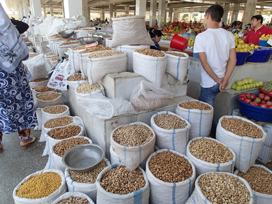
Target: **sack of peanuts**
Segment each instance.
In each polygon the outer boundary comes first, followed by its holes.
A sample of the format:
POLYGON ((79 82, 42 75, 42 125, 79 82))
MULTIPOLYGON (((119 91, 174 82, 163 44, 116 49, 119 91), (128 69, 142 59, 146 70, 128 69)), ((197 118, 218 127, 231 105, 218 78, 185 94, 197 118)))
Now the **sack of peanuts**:
POLYGON ((151 126, 154 131, 156 135, 156 146, 160 149, 171 149, 178 152, 182 154, 186 154, 186 147, 189 140, 189 131, 191 127, 191 126, 188 121, 187 121, 181 117, 171 112, 166 111, 162 111, 157 113, 152 116, 150 120, 151 126))
POLYGON ((133 51, 139 49, 147 49, 151 47, 148 45, 122 45, 120 46, 119 46, 115 49, 123 52, 126 52, 127 54, 127 67, 126 71, 129 72, 133 72, 133 51))
POLYGON ((104 51, 94 52, 89 55, 87 59, 87 70, 86 70, 90 85, 91 84, 95 84, 107 74, 124 72, 126 71, 127 63, 127 54, 123 52, 114 50, 108 50, 104 51))
POLYGON ((65 193, 59 197, 54 201, 53 200, 52 204, 62 204, 73 203, 90 204, 94 204, 93 200, 90 197, 83 193, 77 192, 67 192, 65 193))
POLYGON ((76 72, 80 71, 79 58, 79 53, 85 50, 86 48, 85 44, 80 46, 72 48, 69 48, 69 63, 73 71, 72 72, 72 73, 76 73, 76 72))
POLYGON ((92 144, 92 140, 87 137, 83 136, 73 136, 75 137, 68 138, 61 141, 57 143, 51 147, 48 160, 46 165, 44 169, 57 169, 62 171, 63 172, 64 172, 66 167, 64 165, 62 161, 62 158, 65 153, 71 148, 81 144, 92 144))
POLYGON ((76 73, 69 75, 67 78, 67 84, 69 88, 75 88, 80 84, 87 82, 88 82, 88 78, 83 78, 81 74, 82 73, 76 73))
POLYGON ((272 186, 271 188, 272 182, 272 171, 266 167, 262 165, 259 165, 255 164, 254 166, 253 164, 245 174, 241 172, 238 170, 235 171, 235 174, 245 179, 249 184, 253 192, 254 198, 254 203, 262 204, 266 204, 271 203, 272 197, 272 186))
POLYGON ((112 26, 114 31, 113 36, 113 38, 111 44, 112 47, 116 47, 122 45, 152 45, 154 44, 151 38, 146 29, 145 18, 144 16, 123 16, 125 17, 120 17, 112 18, 113 23, 112 26))
POLYGON ((177 152, 173 150, 162 149, 150 155, 147 161, 146 166, 146 170, 147 178, 150 184, 150 204, 165 203, 173 204, 176 203, 185 203, 191 193, 193 189, 194 183, 196 176, 196 171, 194 166, 192 162, 184 155, 177 152))
POLYGON ((166 55, 162 52, 157 50, 151 49, 139 49, 133 51, 133 71, 147 79, 147 80, 160 87, 162 84, 163 77, 165 73, 167 61, 166 55))
POLYGON ((64 57, 66 52, 71 48, 74 48, 80 46, 80 45, 79 41, 75 40, 71 41, 68 41, 63 43, 58 46, 58 54, 60 58, 64 57))
POLYGON ((51 169, 47 170, 38 171, 26 177, 14 188, 13 193, 14 204, 50 204, 60 196, 66 192, 66 184, 65 180, 64 173, 59 170, 51 169))
POLYGON ((185 53, 170 51, 172 52, 165 52, 165 53, 167 56, 167 63, 166 72, 167 72, 173 76, 178 80, 183 83, 187 75, 187 70, 189 58, 189 55, 185 53))
POLYGON ((58 57, 55 53, 51 52, 47 53, 44 55, 44 57, 45 59, 50 66, 51 64, 50 60, 54 58, 58 57))
POLYGON ((233 173, 234 169, 234 165, 236 160, 236 156, 234 152, 231 149, 220 142, 216 140, 211 138, 205 137, 201 138, 199 137, 191 140, 189 142, 187 146, 186 156, 192 161, 196 168, 196 175, 198 176, 201 174, 209 172, 226 172, 233 173))
POLYGON ((250 166, 254 164, 261 150, 266 139, 267 135, 261 126, 258 125, 253 122, 242 117, 236 116, 222 116, 219 120, 216 131, 216 139, 233 150, 236 154, 236 158, 235 167, 243 173, 246 173, 250 166))
POLYGON ((97 204, 121 204, 119 203, 133 204, 137 203, 148 204, 149 202, 150 189, 148 179, 147 181, 146 173, 139 167, 133 171, 129 171, 126 167, 119 164, 112 164, 104 169, 98 176, 96 181, 97 195, 97 204), (117 189, 116 186, 120 186, 117 189))
POLYGON ((254 204, 253 193, 249 185, 246 180, 233 174, 224 172, 208 172, 197 177, 195 184, 195 188, 193 192, 185 204, 202 204, 223 203, 241 203, 254 204))
POLYGON ((46 92, 42 93, 39 93, 34 96, 34 107, 37 108, 43 108, 49 106, 59 105, 64 103, 64 102, 62 98, 62 94, 61 93, 53 92, 46 92))
POLYGON ((207 103, 197 100, 189 100, 187 101, 183 101, 177 105, 176 110, 175 108, 175 113, 185 119, 191 124, 190 135, 190 139, 192 139, 198 137, 208 137, 210 133, 212 125, 213 120, 213 116, 214 110, 212 106, 207 103))
POLYGON ((67 42, 67 40, 62 39, 54 41, 53 42, 53 50, 51 50, 59 56, 58 49, 59 46, 63 43, 67 42))
POLYGON ((77 101, 87 100, 88 101, 89 99, 100 98, 104 96, 105 96, 104 87, 99 83, 98 82, 91 86, 89 82, 85 82, 81 84, 78 84, 78 86, 76 86, 75 91, 77 101))
POLYGON ((110 137, 111 145, 113 150, 118 156, 123 164, 131 171, 135 170, 148 156, 150 152, 154 150, 155 140, 155 134, 152 128, 144 123, 139 122, 131 123, 130 124, 122 125, 113 130, 110 137))
POLYGON ((79 172, 73 171, 67 168, 65 170, 65 176, 68 189, 68 192, 80 192, 85 194, 91 198, 92 200, 96 201, 97 194, 97 190, 95 182, 100 172, 105 168, 111 164, 109 160, 105 158, 94 168, 95 169, 85 172, 79 172))
POLYGON ((46 86, 48 82, 48 79, 44 78, 40 78, 42 79, 38 79, 30 81, 29 84, 31 89, 36 87, 39 86, 46 86))
POLYGON ((52 146, 65 139, 68 138, 75 136, 82 136, 84 132, 84 130, 83 126, 79 125, 69 125, 67 126, 56 128, 51 129, 49 132, 46 132, 46 143, 45 148, 43 152, 43 156, 45 156, 51 154, 51 150, 52 146))
POLYGON ((46 77, 48 72, 46 68, 45 60, 43 56, 43 54, 41 54, 24 61, 23 62, 23 63, 28 69, 32 76, 33 81, 34 80, 44 78, 46 77))
POLYGON ((170 92, 159 87, 149 82, 145 81, 141 81, 133 90, 131 94, 130 101, 130 102, 136 110, 140 111, 147 110, 154 110, 161 107, 167 106, 172 104, 169 98, 173 98, 174 97, 174 93, 170 92))

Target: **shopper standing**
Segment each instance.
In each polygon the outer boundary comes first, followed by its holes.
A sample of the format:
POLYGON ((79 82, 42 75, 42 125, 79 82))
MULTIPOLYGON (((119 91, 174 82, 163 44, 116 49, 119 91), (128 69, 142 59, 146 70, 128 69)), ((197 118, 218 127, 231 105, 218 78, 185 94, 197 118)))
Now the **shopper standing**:
POLYGON ((149 32, 149 33, 154 44, 155 45, 150 46, 150 49, 155 49, 161 51, 160 45, 158 43, 160 42, 161 38, 163 35, 161 31, 159 30, 157 30, 153 28, 151 28, 149 32))

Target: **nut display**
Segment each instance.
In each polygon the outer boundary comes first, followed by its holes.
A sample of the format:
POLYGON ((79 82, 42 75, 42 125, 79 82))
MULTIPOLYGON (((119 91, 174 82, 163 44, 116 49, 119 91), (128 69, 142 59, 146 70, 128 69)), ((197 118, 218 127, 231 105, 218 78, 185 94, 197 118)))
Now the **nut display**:
POLYGON ((147 127, 143 125, 139 125, 133 124, 135 125, 124 126, 126 127, 121 127, 115 130, 113 134, 113 138, 115 142, 119 143, 121 145, 130 147, 143 145, 144 144, 150 141, 154 135, 153 134, 151 130, 147 127))
POLYGON ((71 49, 74 50, 79 50, 86 49, 86 46, 85 45, 81 45, 79 46, 71 49))
POLYGON ((80 52, 80 54, 89 53, 98 51, 107 50, 111 50, 111 48, 106 46, 100 45, 99 45, 95 47, 88 48, 85 50, 80 52))
POLYGON ((83 78, 81 73, 76 73, 72 75, 67 78, 67 81, 77 81, 84 80, 88 80, 88 78, 83 78))
POLYGON ((53 61, 61 60, 60 59, 59 57, 55 57, 55 58, 50 59, 53 61))
POLYGON ((211 163, 225 163, 230 161, 233 160, 233 155, 229 148, 213 140, 209 139, 196 139, 190 143, 189 150, 190 148, 190 153, 195 157, 203 161, 205 161, 211 163))
POLYGON ((192 167, 188 160, 183 157, 180 156, 171 152, 166 151, 164 152, 159 153, 151 158, 148 164, 151 173, 157 178, 165 182, 171 183, 175 183, 183 181, 191 177, 192 177, 193 171, 192 167))
POLYGON ((205 197, 211 202, 214 203, 226 204, 230 203, 243 204, 248 204, 250 200, 250 193, 245 184, 240 181, 237 177, 233 176, 223 173, 208 173, 206 174, 201 176, 198 182, 200 188, 205 197))
POLYGON ((68 41, 63 43, 59 46, 69 45, 74 44, 79 44, 79 41, 68 41))
POLYGON ((221 125, 224 129, 233 133, 236 135, 240 136, 244 136, 254 138, 262 138, 263 136, 263 134, 261 130, 256 126, 248 122, 233 118, 227 118, 225 116, 221 122, 221 125))
POLYGON ((138 53, 154 57, 163 57, 166 55, 162 52, 154 49, 137 49, 139 50, 135 50, 135 52, 139 52, 138 53))
POLYGON ((182 57, 187 57, 185 55, 181 53, 171 52, 166 52, 166 54, 175 55, 173 56, 182 57))
POLYGON ((56 144, 53 148, 54 153, 55 153, 61 157, 67 152, 65 151, 67 151, 73 147, 74 147, 81 144, 87 144, 91 143, 86 139, 82 138, 70 138, 70 139, 62 141, 56 144))
POLYGON ((103 159, 93 170, 86 172, 80 172, 69 170, 69 174, 72 180, 81 183, 87 183, 91 184, 95 183, 96 180, 98 175, 107 165, 103 159))
POLYGON ((180 107, 187 109, 192 109, 205 110, 209 110, 213 109, 209 106, 201 102, 195 101, 189 101, 191 102, 187 102, 179 104, 180 107))
POLYGON ((65 117, 60 117, 51 119, 47 121, 44 125, 45 128, 52 128, 64 126, 68 125, 72 123, 73 123, 73 118, 69 116, 63 116, 65 117))
POLYGON ((52 52, 50 53, 45 54, 45 56, 51 56, 56 55, 56 54, 52 52))
POLYGON ((77 136, 81 131, 81 127, 79 126, 74 125, 70 125, 65 127, 53 129, 50 131, 48 133, 49 136, 55 139, 63 139, 68 138, 73 136, 77 136))
POLYGON ((91 53, 89 56, 89 58, 100 58, 112 56, 125 54, 123 53, 125 52, 113 50, 105 50, 107 51, 95 52, 91 53))
POLYGON ((39 87, 34 87, 33 90, 35 90, 37 92, 43 92, 54 91, 55 89, 47 87, 48 86, 37 86, 39 87))
POLYGON ((75 197, 70 197, 70 198, 59 201, 57 204, 89 204, 89 200, 88 202, 87 198, 75 197))
POLYGON ((77 92, 79 93, 86 94, 91 93, 100 89, 101 88, 99 84, 97 83, 96 83, 93 85, 91 85, 87 82, 80 84, 77 88, 77 92))
POLYGON ((266 169, 255 166, 251 166, 247 172, 245 174, 241 172, 240 171, 237 175, 245 179, 249 184, 252 190, 263 194, 267 194, 272 195, 272 174, 268 171, 266 169))
POLYGON ((20 186, 20 187, 16 192, 17 197, 32 199, 36 199, 46 197, 53 193, 55 191, 61 186, 61 182, 62 180, 60 176, 56 173, 51 172, 47 172, 35 176, 30 178, 20 186))
POLYGON ((47 79, 43 78, 39 78, 41 79, 38 79, 30 81, 31 82, 40 82, 47 81, 47 79))
POLYGON ((36 96, 37 99, 45 101, 50 101, 58 98, 61 94, 62 93, 49 92, 46 92, 42 93, 38 93, 36 96))
POLYGON ((159 127, 165 129, 184 129, 187 125, 187 123, 185 121, 174 115, 168 114, 163 114, 156 116, 154 119, 155 124, 159 127))
POLYGON ((63 105, 59 105, 55 106, 49 107, 43 109, 43 111, 51 114, 57 114, 65 112, 67 109, 67 107, 63 105))
POLYGON ((124 166, 116 166, 118 167, 112 169, 108 171, 104 174, 102 175, 100 183, 101 187, 105 189, 107 192, 111 192, 111 193, 123 195, 124 194, 128 194, 136 191, 144 187, 145 186, 145 182, 143 174, 140 169, 137 168, 135 171, 130 171, 124 166))

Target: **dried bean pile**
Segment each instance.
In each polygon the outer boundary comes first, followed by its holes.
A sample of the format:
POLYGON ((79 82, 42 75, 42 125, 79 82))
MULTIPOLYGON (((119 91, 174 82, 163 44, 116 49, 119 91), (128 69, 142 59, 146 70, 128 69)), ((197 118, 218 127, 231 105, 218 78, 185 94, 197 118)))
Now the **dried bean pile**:
POLYGON ((172 52, 168 52, 165 54, 168 54, 180 57, 187 57, 185 55, 181 53, 172 52))
POLYGON ((113 50, 105 50, 107 51, 95 52, 89 55, 89 58, 99 58, 112 56, 125 54, 123 53, 125 52, 113 50))
POLYGON ((91 93, 100 89, 101 88, 99 84, 97 83, 96 83, 93 85, 91 85, 87 82, 80 84, 77 88, 77 92, 80 93, 86 94, 91 93))
POLYGON ((181 103, 179 106, 186 109, 194 109, 205 110, 209 110, 213 109, 209 106, 203 103, 196 101, 193 101, 189 102, 181 103))
POLYGON ((225 116, 221 122, 221 125, 224 129, 233 133, 236 135, 240 136, 244 136, 252 138, 262 138, 263 136, 263 134, 261 130, 256 126, 248 122, 240 120, 241 119, 227 118, 225 116))
POLYGON ((51 119, 47 121, 44 125, 45 128, 52 128, 64 126, 68 125, 72 123, 73 123, 73 118, 69 116, 63 116, 65 117, 60 117, 51 119))
POLYGON ((52 61, 56 61, 61 59, 58 57, 54 57, 56 58, 52 58, 52 61))
POLYGON ((212 163, 225 163, 231 161, 229 160, 233 160, 233 155, 229 148, 213 140, 207 139, 197 139, 190 143, 190 153, 197 158, 203 161, 209 162, 212 163))
POLYGON ((163 57, 166 55, 162 52, 157 50, 151 49, 137 49, 139 50, 135 50, 135 52, 139 52, 138 53, 154 57, 163 57))
POLYGON ((69 45, 74 44, 78 44, 80 42, 76 41, 68 41, 63 43, 59 46, 69 45))
POLYGON ((81 46, 76 47, 71 50, 77 50, 86 49, 86 46, 85 45, 81 45, 81 46))
POLYGON ((33 90, 35 90, 37 92, 43 92, 54 91, 55 89, 47 87, 48 86, 37 86, 39 87, 34 87, 33 90))
POLYGON ((46 92, 44 93, 40 93, 36 95, 36 98, 40 100, 46 101, 50 101, 55 99, 59 97, 61 95, 60 93, 50 92, 46 92))
POLYGON ((56 204, 89 204, 89 200, 88 202, 87 198, 75 197, 70 197, 70 198, 63 200, 60 201, 56 204))
POLYGON ((53 193, 55 191, 61 186, 61 182, 62 180, 60 176, 56 173, 51 172, 47 172, 32 177, 30 178, 20 186, 16 193, 18 197, 32 199, 36 199, 46 197, 53 193))
POLYGON ((74 147, 81 144, 87 144, 91 143, 86 139, 82 138, 70 138, 72 139, 65 140, 60 142, 53 147, 53 151, 58 155, 61 157, 67 152, 65 151, 67 151, 73 147, 74 147))
POLYGON ((143 174, 140 169, 137 168, 135 171, 130 171, 124 166, 116 166, 118 167, 112 169, 108 171, 103 175, 101 179, 100 184, 107 192, 111 192, 111 193, 123 195, 124 194, 128 194, 136 191, 144 187, 145 186, 145 182, 143 174))
POLYGON ((272 195, 272 174, 263 168, 253 166, 244 174, 241 172, 240 171, 237 175, 245 179, 249 184, 252 190, 263 194, 267 194, 272 195))
POLYGON ((41 78, 39 79, 38 79, 30 81, 31 82, 42 82, 47 80, 48 79, 41 78))
POLYGON ((165 182, 171 183, 175 183, 183 181, 191 177, 192 177, 193 171, 192 167, 188 160, 176 154, 166 151, 167 152, 162 152, 156 155, 151 158, 148 164, 150 171, 155 177, 165 182))
POLYGON ((225 174, 226 173, 209 173, 200 177, 198 183, 204 196, 211 202, 215 204, 215 203, 226 204, 232 203, 233 204, 248 204, 250 200, 250 193, 245 184, 242 183, 237 177, 225 174))
POLYGON ((134 125, 127 126, 119 128, 113 133, 113 140, 121 145, 130 147, 143 145, 144 144, 150 141, 153 137, 154 136, 151 130, 147 127, 143 125, 138 125, 134 124, 134 125))
POLYGON ((154 118, 154 121, 157 126, 164 129, 184 129, 187 125, 187 123, 185 121, 174 115, 168 114, 161 114, 154 118))
POLYGON ((58 106, 47 107, 49 108, 44 108, 43 111, 51 114, 57 114, 65 112, 67 109, 67 107, 63 105, 56 105, 58 106))
POLYGON ((99 46, 88 48, 85 50, 81 52, 80 53, 80 54, 89 53, 97 51, 107 50, 111 50, 111 48, 106 46, 101 45, 97 45, 99 46))
POLYGON ((83 78, 81 74, 82 73, 76 73, 72 75, 67 78, 67 81, 77 81, 84 80, 88 80, 88 78, 83 78))
POLYGON ((49 136, 55 139, 65 139, 70 137, 75 136, 79 134, 81 130, 81 127, 80 126, 72 125, 68 125, 70 126, 65 126, 67 127, 53 129, 50 131, 48 133, 49 136))
POLYGON ((81 183, 87 183, 92 184, 96 182, 97 177, 102 170, 107 166, 104 160, 102 160, 93 170, 86 172, 80 172, 69 170, 69 174, 72 180, 81 183))

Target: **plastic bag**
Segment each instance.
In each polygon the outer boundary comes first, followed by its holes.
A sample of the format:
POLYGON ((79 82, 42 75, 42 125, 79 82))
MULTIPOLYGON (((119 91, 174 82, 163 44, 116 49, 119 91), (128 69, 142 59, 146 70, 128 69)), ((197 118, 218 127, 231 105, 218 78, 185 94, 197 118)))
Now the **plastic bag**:
POLYGON ((47 76, 47 71, 44 56, 43 58, 43 54, 40 54, 36 56, 24 61, 23 62, 24 65, 27 66, 27 67, 31 74, 33 80, 44 78, 47 76))
POLYGON ((152 110, 172 104, 170 100, 168 99, 174 97, 174 93, 165 90, 149 82, 145 81, 141 81, 133 90, 130 99, 130 101, 134 108, 139 111, 146 110, 152 110))
POLYGON ((86 199, 88 200, 89 204, 94 204, 93 200, 86 195, 86 194, 78 192, 67 192, 65 193, 59 197, 54 201, 53 200, 52 204, 56 204, 63 200, 65 200, 71 197, 87 198, 86 199))

